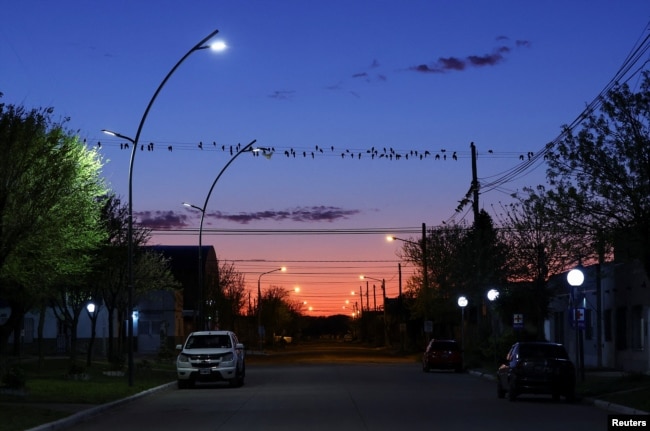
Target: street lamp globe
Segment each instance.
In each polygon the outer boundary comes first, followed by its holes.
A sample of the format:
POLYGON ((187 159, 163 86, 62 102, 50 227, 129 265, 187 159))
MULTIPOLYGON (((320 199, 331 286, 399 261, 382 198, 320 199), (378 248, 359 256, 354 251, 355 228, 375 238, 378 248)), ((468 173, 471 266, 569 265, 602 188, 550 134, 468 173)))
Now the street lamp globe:
POLYGON ((462 308, 466 307, 468 305, 468 301, 466 297, 464 296, 460 296, 457 301, 458 306, 462 308))
POLYGON ((487 293, 487 298, 491 301, 495 301, 499 296, 499 291, 495 289, 490 289, 487 293))
POLYGON ((567 280, 570 286, 577 287, 582 285, 584 281, 584 276, 583 272, 579 269, 575 268, 568 272, 567 276, 567 280))

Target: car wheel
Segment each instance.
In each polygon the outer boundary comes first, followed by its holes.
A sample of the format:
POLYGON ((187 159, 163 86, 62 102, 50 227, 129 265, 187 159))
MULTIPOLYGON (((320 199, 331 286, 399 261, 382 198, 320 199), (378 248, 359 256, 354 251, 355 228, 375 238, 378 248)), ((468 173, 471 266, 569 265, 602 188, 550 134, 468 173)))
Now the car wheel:
POLYGON ((178 388, 181 389, 186 389, 191 387, 191 381, 189 380, 185 380, 179 379, 177 382, 178 388))
POLYGON ((244 382, 244 373, 245 373, 243 369, 237 369, 234 378, 229 380, 229 383, 230 387, 239 387, 243 386, 244 382))
POLYGON ((430 367, 427 365, 429 364, 423 361, 422 366, 423 371, 426 373, 430 371, 430 367))
POLYGON ((505 398, 506 390, 502 388, 500 383, 498 381, 497 384, 497 396, 499 399, 503 399, 505 398))
POLYGON ((515 401, 518 394, 517 395, 516 385, 514 379, 510 381, 509 387, 507 392, 508 394, 508 400, 511 401, 515 401))

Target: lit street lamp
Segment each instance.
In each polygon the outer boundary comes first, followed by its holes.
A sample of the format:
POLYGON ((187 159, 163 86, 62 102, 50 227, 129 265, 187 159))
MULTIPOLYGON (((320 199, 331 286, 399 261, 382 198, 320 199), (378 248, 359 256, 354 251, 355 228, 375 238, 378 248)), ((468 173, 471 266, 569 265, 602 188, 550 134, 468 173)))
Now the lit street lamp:
MULTIPOLYGON (((400 238, 393 236, 388 236, 387 239, 389 241, 393 241, 397 240, 414 245, 421 247, 422 275, 422 294, 425 301, 425 322, 428 322, 428 270, 427 259, 426 236, 426 224, 422 222, 422 238, 420 243, 413 241, 400 238)), ((425 328, 429 324, 425 323, 425 328)), ((427 342, 428 340, 428 332, 427 334, 427 342)))
POLYGON ((383 299, 383 309, 384 329, 385 347, 390 345, 389 339, 387 322, 386 303, 385 279, 379 279, 362 275, 360 275, 360 279, 368 279, 376 281, 381 282, 381 286, 383 299))
POLYGON ((581 380, 584 381, 585 377, 584 372, 584 350, 582 332, 580 327, 584 322, 584 320, 579 318, 584 316, 584 307, 578 307, 578 290, 582 285, 584 281, 584 274, 581 268, 581 264, 578 267, 571 270, 567 273, 567 281, 571 287, 571 296, 572 320, 574 328, 576 332, 576 365, 579 371, 581 380))
POLYGON ((263 330, 261 314, 261 279, 264 275, 280 271, 285 272, 287 267, 280 267, 260 274, 258 278, 258 306, 257 304, 258 310, 258 327, 259 343, 260 351, 262 350, 263 344, 264 330, 263 330))
POLYGON ((495 301, 499 298, 499 291, 495 289, 490 289, 487 293, 487 297, 491 304, 492 319, 492 323, 493 327, 492 327, 494 342, 494 355, 495 363, 497 363, 497 350, 496 319, 494 305, 495 301))
POLYGON ((461 361, 464 367, 464 310, 467 305, 468 305, 468 301, 466 297, 464 296, 460 296, 457 301, 458 306, 461 308, 461 361))
MULTIPOLYGON (((205 214, 210 197, 219 179, 232 162, 241 154, 245 152, 252 152, 261 150, 252 147, 256 140, 254 140, 239 150, 224 166, 213 181, 205 200, 203 207, 199 207, 184 201, 183 205, 187 207, 193 208, 201 212, 199 232, 198 276, 197 299, 195 314, 195 326, 200 330, 205 330, 205 320, 203 310, 203 289, 204 291, 203 274, 204 270, 203 265, 202 240, 202 236, 205 214)), ((217 288, 219 283, 219 276, 217 275, 217 288)), ((218 275, 218 261, 217 263, 217 273, 218 275)), ((266 149, 262 150, 266 153, 266 149)))
POLYGON ((134 373, 133 318, 133 293, 134 288, 133 269, 133 168, 136 151, 139 141, 141 132, 150 110, 158 95, 168 80, 182 63, 195 51, 211 48, 214 50, 221 50, 225 48, 224 42, 216 42, 210 45, 204 45, 217 34, 219 30, 215 30, 193 47, 177 62, 167 74, 157 88, 149 102, 145 110, 141 119, 134 139, 128 137, 112 131, 104 129, 103 132, 129 141, 132 145, 129 166, 128 193, 128 230, 127 234, 128 250, 128 308, 127 312, 128 320, 128 380, 129 386, 133 386, 134 373))

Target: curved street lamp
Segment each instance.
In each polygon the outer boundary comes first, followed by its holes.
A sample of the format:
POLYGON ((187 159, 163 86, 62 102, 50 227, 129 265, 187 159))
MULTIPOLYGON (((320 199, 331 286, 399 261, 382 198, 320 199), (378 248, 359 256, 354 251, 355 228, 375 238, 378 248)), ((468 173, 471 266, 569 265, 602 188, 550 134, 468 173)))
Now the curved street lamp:
POLYGON ((261 279, 264 275, 280 271, 285 272, 287 267, 282 267, 261 273, 258 278, 258 302, 257 306, 258 320, 258 327, 259 343, 260 351, 262 351, 263 343, 263 335, 261 313, 261 279))
MULTIPOLYGON (((425 321, 428 321, 428 270, 427 259, 426 236, 426 224, 422 222, 422 238, 419 243, 414 241, 404 239, 396 237, 391 235, 386 237, 388 241, 393 241, 397 240, 414 245, 419 246, 421 249, 422 259, 421 257, 422 265, 422 290, 423 296, 425 300, 425 321)), ((427 343, 428 341, 428 332, 427 334, 427 343)))
POLYGON ((133 271, 133 181, 133 168, 136 151, 139 141, 141 132, 150 110, 158 95, 166 83, 180 65, 195 51, 211 48, 214 50, 221 50, 225 48, 224 42, 216 42, 210 45, 205 44, 219 32, 216 29, 207 36, 189 50, 172 68, 163 79, 154 93, 147 106, 140 121, 135 138, 130 138, 124 135, 108 130, 102 129, 103 132, 126 140, 131 142, 132 146, 129 164, 128 195, 128 230, 127 234, 128 250, 128 308, 127 312, 128 320, 128 380, 129 386, 133 386, 134 374, 133 341, 133 292, 134 288, 133 271))
MULTIPOLYGON (((205 215, 210 197, 219 179, 232 162, 241 154, 245 152, 252 152, 261 150, 263 149, 251 148, 257 142, 254 140, 240 149, 223 167, 214 180, 207 195, 203 206, 200 207, 183 201, 184 206, 196 209, 201 212, 199 232, 198 270, 197 303, 195 313, 195 326, 200 330, 206 329, 203 309, 203 264, 202 241, 202 235, 205 215)), ((218 268, 218 261, 217 264, 217 288, 219 283, 218 268)), ((263 150, 266 154, 266 149, 263 150)))
POLYGON ((388 330, 387 322, 386 299, 385 279, 379 279, 363 275, 359 275, 361 280, 368 279, 377 281, 381 282, 381 286, 383 299, 383 308, 384 326, 384 330, 385 346, 389 346, 390 344, 388 330))

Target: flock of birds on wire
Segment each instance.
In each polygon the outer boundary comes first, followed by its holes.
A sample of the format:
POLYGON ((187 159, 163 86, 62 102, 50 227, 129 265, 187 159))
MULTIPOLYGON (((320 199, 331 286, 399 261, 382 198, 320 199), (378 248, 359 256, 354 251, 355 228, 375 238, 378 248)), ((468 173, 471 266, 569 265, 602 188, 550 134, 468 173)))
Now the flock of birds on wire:
MULTIPOLYGON (((435 160, 455 160, 471 156, 470 151, 449 151, 441 149, 433 153, 428 150, 397 151, 392 148, 378 148, 372 147, 366 150, 355 150, 345 149, 339 153, 333 145, 327 148, 317 145, 312 149, 301 149, 297 150, 293 148, 279 149, 286 158, 315 158, 320 155, 339 156, 343 159, 360 159, 364 157, 375 159, 398 160, 402 159, 423 160, 429 158, 435 160)), ((242 149, 242 145, 218 145, 215 141, 205 146, 201 140, 195 147, 189 144, 176 144, 183 150, 191 149, 206 150, 220 150, 233 156, 242 149)), ((520 160, 529 160, 534 156, 534 152, 521 153, 501 152, 500 155, 507 157, 516 157, 520 160)), ((258 148, 259 151, 252 152, 254 156, 264 156, 268 158, 277 153, 276 148, 258 148)), ((140 151, 154 151, 155 144, 151 142, 147 144, 140 144, 140 151)), ((120 142, 119 146, 121 150, 130 150, 132 144, 120 142)), ((167 151, 172 152, 174 147, 168 144, 167 151)), ((495 154, 494 150, 488 150, 486 154, 495 154)), ((102 149, 102 143, 98 142, 97 147, 102 149)))

